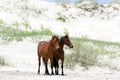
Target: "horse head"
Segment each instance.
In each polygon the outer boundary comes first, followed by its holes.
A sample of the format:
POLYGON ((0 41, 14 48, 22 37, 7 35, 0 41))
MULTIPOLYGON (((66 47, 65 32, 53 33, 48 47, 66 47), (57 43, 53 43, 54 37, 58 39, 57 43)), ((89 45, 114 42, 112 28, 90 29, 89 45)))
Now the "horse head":
POLYGON ((64 35, 66 36, 61 37, 60 42, 61 42, 71 48, 73 48, 73 46, 70 40, 68 35, 64 35))
POLYGON ((56 36, 52 36, 52 42, 56 49, 59 49, 60 48, 59 43, 59 38, 56 36))

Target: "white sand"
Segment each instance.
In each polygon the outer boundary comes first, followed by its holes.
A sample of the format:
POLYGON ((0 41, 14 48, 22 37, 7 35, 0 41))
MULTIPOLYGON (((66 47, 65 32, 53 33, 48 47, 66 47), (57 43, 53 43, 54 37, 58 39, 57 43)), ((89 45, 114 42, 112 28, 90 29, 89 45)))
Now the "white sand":
MULTIPOLYGON (((9 66, 1 66, 0 69, 0 80, 47 80, 45 79, 52 80, 76 80, 94 80, 120 80, 120 72, 118 71, 111 70, 107 68, 103 68, 97 67, 96 66, 92 67, 88 70, 83 71, 85 69, 77 65, 75 67, 73 70, 67 69, 64 68, 64 70, 65 76, 57 75, 50 76, 44 75, 44 66, 42 62, 42 65, 40 75, 37 74, 38 65, 37 64, 37 57, 36 50, 37 44, 34 44, 30 42, 24 41, 22 42, 14 42, 8 46, 5 46, 1 45, 0 47, 0 51, 1 55, 5 57, 6 60, 9 64, 9 66)), ((50 72, 50 64, 48 67, 50 72)), ((60 72, 61 74, 61 70, 60 68, 60 72)))
MULTIPOLYGON (((94 39, 108 41, 119 42, 120 40, 120 22, 119 24, 120 18, 120 5, 118 4, 109 5, 105 5, 102 7, 101 5, 94 5, 97 6, 98 6, 98 8, 94 10, 91 10, 90 12, 83 9, 89 9, 93 7, 94 8, 93 4, 88 2, 85 2, 81 4, 76 5, 70 4, 72 5, 66 5, 67 8, 62 7, 60 4, 57 4, 43 1, 39 0, 27 0, 27 2, 19 0, 15 1, 7 0, 3 0, 5 1, 0 1, 1 2, 0 5, 1 5, 0 10, 0 19, 7 23, 7 24, 11 24, 15 23, 15 21, 21 24, 23 23, 23 19, 28 20, 30 25, 32 29, 41 29, 41 27, 46 28, 48 28, 53 31, 52 32, 56 34, 63 35, 64 33, 64 29, 68 30, 70 36, 79 37, 86 36, 91 39, 94 39), (66 22, 62 22, 58 20, 56 20, 59 16, 58 14, 66 16, 66 22), (41 14, 36 12, 38 12, 41 11, 41 14), (79 7, 81 8, 78 8, 79 7), (26 9, 27 8, 29 9, 26 9)), ((23 29, 24 29, 23 25, 18 26, 23 29)))
MULTIPOLYGON (((63 35, 64 33, 64 29, 68 30, 69 34, 74 37, 79 37, 86 36, 91 39, 101 40, 108 41, 116 42, 120 42, 120 21, 120 5, 118 4, 114 4, 110 6, 105 4, 103 9, 100 5, 98 9, 90 12, 83 9, 85 5, 87 9, 88 8, 92 7, 94 5, 86 5, 86 3, 76 5, 72 4, 70 5, 66 5, 66 9, 59 4, 51 3, 39 0, 0 0, 0 20, 2 20, 8 25, 10 25, 16 22, 20 23, 19 27, 20 29, 24 29, 25 27, 21 24, 23 23, 23 19, 28 20, 30 25, 32 29, 41 29, 41 27, 45 28, 49 28, 53 32, 56 34, 63 35), (62 15, 66 16, 67 18, 66 22, 62 22, 55 19, 60 15, 58 15, 59 13, 62 15), (39 9, 43 13, 39 14, 39 9), (103 11, 101 15, 100 12, 103 11), (94 16, 91 15, 94 14, 94 16)), ((0 69, 0 80, 47 80, 45 79, 54 80, 104 80, 120 80, 120 73, 119 71, 115 71, 104 68, 95 67, 91 67, 89 70, 85 71, 81 67, 76 65, 75 69, 71 70, 67 69, 65 69, 65 76, 57 75, 59 76, 49 76, 43 75, 44 73, 44 67, 42 63, 41 71, 41 75, 37 75, 37 55, 36 51, 37 47, 37 44, 32 43, 25 40, 26 41, 20 42, 14 42, 9 45, 5 46, 6 45, 0 45, 0 56, 6 57, 5 58, 10 65, 5 67, 6 66, 1 66, 0 69)))

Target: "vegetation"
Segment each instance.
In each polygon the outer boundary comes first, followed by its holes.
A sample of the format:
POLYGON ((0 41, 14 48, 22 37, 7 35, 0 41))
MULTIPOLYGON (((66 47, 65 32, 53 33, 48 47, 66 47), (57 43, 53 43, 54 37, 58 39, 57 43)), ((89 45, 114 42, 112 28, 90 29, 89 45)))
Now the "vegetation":
MULTIPOLYGON (((82 38, 71 38, 72 44, 73 42, 74 48, 71 50, 73 50, 71 54, 66 54, 65 57, 66 55, 65 60, 66 58, 65 62, 65 66, 71 68, 73 68, 75 64, 78 64, 86 68, 86 69, 90 66, 98 65, 98 57, 101 55, 110 55, 111 58, 114 59, 112 58, 117 58, 116 53, 117 53, 116 50, 106 49, 112 46, 113 48, 111 49, 120 48, 120 43, 109 42, 96 40, 92 40, 87 38, 87 36, 83 36, 82 38)), ((1 25, 0 28, 0 39, 2 39, 3 43, 8 43, 15 40, 17 41, 21 41, 27 37, 33 38, 33 40, 37 40, 37 38, 39 42, 38 36, 39 37, 41 37, 43 35, 51 35, 53 34, 51 30, 47 28, 46 29, 36 30, 27 31, 27 30, 24 31, 17 28, 8 27, 8 26, 5 27, 1 25)), ((3 65, 5 64, 5 59, 0 57, 0 64, 3 65)), ((64 28, 64 32, 65 34, 69 34, 66 28, 65 30, 64 28)))
POLYGON ((53 34, 51 30, 50 32, 50 29, 46 28, 47 29, 37 30, 33 30, 29 31, 25 30, 25 31, 15 28, 10 27, 6 27, 0 26, 0 39, 2 39, 3 43, 8 43, 15 40, 18 41, 22 41, 24 38, 29 37, 40 35, 40 36, 43 35, 52 35, 53 34))
POLYGON ((66 54, 65 63, 66 63, 66 67, 73 68, 75 64, 78 64, 86 68, 86 69, 90 66, 99 65, 97 66, 103 65, 101 64, 98 65, 98 57, 101 55, 108 55, 112 57, 110 58, 114 58, 118 57, 116 55, 117 52, 112 50, 113 51, 106 49, 110 47, 110 46, 114 46, 115 49, 116 47, 120 48, 120 43, 115 43, 102 41, 96 40, 91 40, 85 37, 84 37, 80 39, 78 38, 71 38, 71 40, 74 46, 72 54, 66 54))
POLYGON ((6 63, 5 64, 5 59, 4 58, 0 56, 0 65, 5 65, 6 63))
POLYGON ((28 20, 24 20, 23 24, 25 27, 26 28, 30 28, 30 25, 28 20))
MULTIPOLYGON (((106 49, 112 46, 114 48, 120 48, 120 43, 110 42, 95 40, 88 39, 87 36, 83 36, 82 38, 71 38, 71 40, 74 46, 72 54, 66 54, 65 60, 66 58, 65 63, 66 67, 72 68, 76 64, 78 64, 86 68, 86 69, 90 66, 98 65, 98 59, 99 55, 110 55, 111 58, 117 58, 116 53, 117 53, 116 50, 114 50, 106 49)), ((44 35, 51 35, 53 34, 51 30, 48 28, 44 29, 43 27, 41 30, 22 30, 18 28, 14 28, 13 26, 15 26, 19 27, 19 23, 17 22, 15 22, 15 24, 11 26, 9 26, 5 25, 3 20, 1 20, 0 27, 0 38, 3 43, 8 43, 15 40, 16 41, 21 41, 27 37, 29 37, 37 42, 37 40, 39 41, 41 36, 44 35), (39 40, 38 38, 39 36, 39 40)), ((3 65, 5 64, 5 59, 0 57, 0 64, 3 65)), ((68 29, 64 29, 64 33, 67 34, 68 34, 70 33, 66 30, 68 29)))
POLYGON ((63 22, 66 22, 67 17, 66 16, 59 13, 56 15, 58 15, 57 20, 59 20, 63 22))
POLYGON ((63 22, 67 22, 66 21, 65 17, 61 16, 56 19, 59 20, 63 22))
POLYGON ((4 22, 1 18, 0 20, 0 24, 4 24, 4 22))

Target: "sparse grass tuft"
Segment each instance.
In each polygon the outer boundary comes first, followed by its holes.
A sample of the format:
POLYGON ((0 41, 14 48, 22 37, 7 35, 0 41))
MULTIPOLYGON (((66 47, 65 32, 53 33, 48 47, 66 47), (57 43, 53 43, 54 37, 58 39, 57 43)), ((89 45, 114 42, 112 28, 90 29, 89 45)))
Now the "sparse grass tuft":
POLYGON ((19 28, 19 24, 18 21, 15 21, 12 25, 16 28, 18 29, 19 28))
POLYGON ((63 22, 66 22, 66 20, 64 16, 60 16, 56 19, 61 21, 63 22))
POLYGON ((67 34, 68 36, 69 33, 67 29, 65 27, 64 30, 64 34, 67 34))
POLYGON ((63 22, 66 22, 67 18, 66 16, 59 13, 56 15, 58 15, 57 20, 59 20, 63 22))
POLYGON ((4 22, 1 18, 0 20, 0 24, 4 24, 4 22))
POLYGON ((24 20, 23 24, 25 27, 25 28, 29 29, 27 28, 31 28, 30 25, 29 21, 28 20, 24 20))
POLYGON ((5 65, 6 63, 5 64, 5 59, 4 58, 0 56, 0 65, 5 65))
POLYGON ((44 29, 42 29, 41 32, 42 35, 52 35, 53 34, 51 30, 48 28, 44 29))

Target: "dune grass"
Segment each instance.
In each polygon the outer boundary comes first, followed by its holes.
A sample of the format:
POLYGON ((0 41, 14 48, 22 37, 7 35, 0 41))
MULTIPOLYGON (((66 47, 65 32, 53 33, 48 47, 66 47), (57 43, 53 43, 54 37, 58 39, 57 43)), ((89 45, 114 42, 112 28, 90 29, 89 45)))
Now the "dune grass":
POLYGON ((53 34, 51 30, 47 28, 46 29, 38 30, 33 30, 29 31, 25 30, 21 30, 16 28, 10 27, 6 27, 0 26, 0 40, 1 38, 3 42, 8 42, 8 43, 15 40, 17 41, 21 41, 27 37, 30 37, 40 35, 38 36, 45 35, 52 35, 53 34))
MULTIPOLYGON (((109 42, 97 40, 93 40, 86 38, 71 38, 71 40, 74 46, 73 51, 73 53, 71 54, 66 54, 65 61, 65 66, 69 68, 73 68, 76 64, 80 64, 78 65, 85 67, 86 69, 90 66, 93 66, 98 65, 98 57, 101 55, 107 55, 111 56, 112 59, 113 57, 116 58, 117 56, 116 57, 117 52, 117 48, 116 50, 113 50, 106 49, 112 46, 112 48, 113 48, 115 49, 116 47, 120 49, 120 43, 109 42)), ((101 65, 100 63, 99 65, 101 65)))
POLYGON ((5 64, 5 59, 4 58, 0 56, 0 65, 5 65, 6 63, 5 64))

